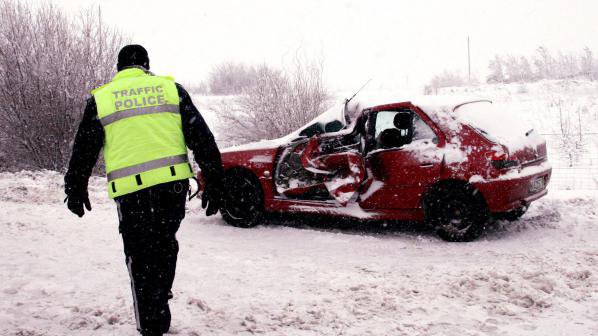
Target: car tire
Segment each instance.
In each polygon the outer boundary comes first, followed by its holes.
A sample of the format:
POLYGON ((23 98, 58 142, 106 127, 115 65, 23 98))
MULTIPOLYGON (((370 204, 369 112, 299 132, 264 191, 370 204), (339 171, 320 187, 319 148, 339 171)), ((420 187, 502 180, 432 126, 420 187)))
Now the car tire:
POLYGON ((263 217, 263 195, 261 187, 258 180, 253 176, 247 173, 232 172, 227 174, 225 180, 225 193, 221 210, 222 217, 227 223, 233 226, 243 228, 249 228, 254 227, 260 223, 263 217))
POLYGON ((433 226, 436 232, 443 240, 453 242, 464 242, 471 241, 479 237, 482 233, 489 217, 486 205, 484 201, 473 187, 467 186, 463 187, 438 190, 432 198, 427 207, 427 214, 428 220, 433 226))

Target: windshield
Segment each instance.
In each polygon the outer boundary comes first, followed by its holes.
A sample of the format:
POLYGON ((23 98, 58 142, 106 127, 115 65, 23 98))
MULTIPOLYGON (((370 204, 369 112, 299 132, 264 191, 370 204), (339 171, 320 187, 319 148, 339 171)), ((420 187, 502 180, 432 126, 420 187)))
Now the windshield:
POLYGON ((458 120, 474 128, 491 141, 502 144, 514 150, 524 147, 534 137, 538 137, 537 133, 533 131, 533 124, 511 108, 508 104, 499 104, 486 101, 482 101, 464 104, 456 108, 454 113, 458 120))
POLYGON ((327 110, 291 134, 294 137, 298 137, 301 132, 316 125, 320 126, 322 130, 325 130, 325 125, 335 121, 341 122, 342 127, 346 126, 344 111, 344 103, 337 103, 327 110))

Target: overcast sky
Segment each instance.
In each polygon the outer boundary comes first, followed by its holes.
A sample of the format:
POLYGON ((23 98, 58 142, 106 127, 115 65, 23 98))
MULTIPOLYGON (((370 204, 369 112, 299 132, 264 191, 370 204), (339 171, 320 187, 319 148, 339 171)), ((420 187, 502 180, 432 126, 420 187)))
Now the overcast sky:
POLYGON ((105 21, 118 27, 132 38, 133 42, 144 45, 149 51, 152 69, 158 74, 171 74, 180 82, 196 82, 204 79, 212 66, 223 61, 264 62, 277 65, 289 63, 298 50, 304 56, 324 59, 326 80, 335 89, 354 90, 369 78, 373 78, 372 87, 401 90, 408 88, 417 89, 434 74, 445 69, 458 70, 467 74, 467 35, 471 40, 472 72, 483 79, 489 58, 496 54, 513 53, 531 55, 540 44, 554 51, 579 51, 586 45, 598 52, 598 0, 487 0, 354 1, 350 0, 320 1, 316 0, 276 1, 223 0, 207 1, 51 0, 65 9, 75 12, 83 8, 100 5, 105 21))

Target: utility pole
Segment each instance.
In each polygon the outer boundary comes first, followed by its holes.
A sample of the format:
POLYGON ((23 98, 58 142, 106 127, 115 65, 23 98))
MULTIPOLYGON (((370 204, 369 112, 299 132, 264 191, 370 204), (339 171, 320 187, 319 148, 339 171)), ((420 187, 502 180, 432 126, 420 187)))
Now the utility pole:
POLYGON ((467 40, 467 48, 468 66, 468 84, 471 84, 471 67, 470 50, 470 39, 468 35, 467 40))

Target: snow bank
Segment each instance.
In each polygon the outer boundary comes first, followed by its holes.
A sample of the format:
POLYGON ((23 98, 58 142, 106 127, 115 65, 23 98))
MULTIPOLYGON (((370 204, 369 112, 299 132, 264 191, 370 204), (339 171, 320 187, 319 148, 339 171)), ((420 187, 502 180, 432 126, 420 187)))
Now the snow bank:
MULTIPOLYGON (((64 193, 64 176, 56 172, 50 171, 23 171, 16 173, 0 173, 0 202, 13 202, 33 204, 52 204, 63 203, 66 196, 64 193)), ((91 177, 88 189, 91 198, 97 202, 107 203, 106 179, 102 177, 91 177)))

